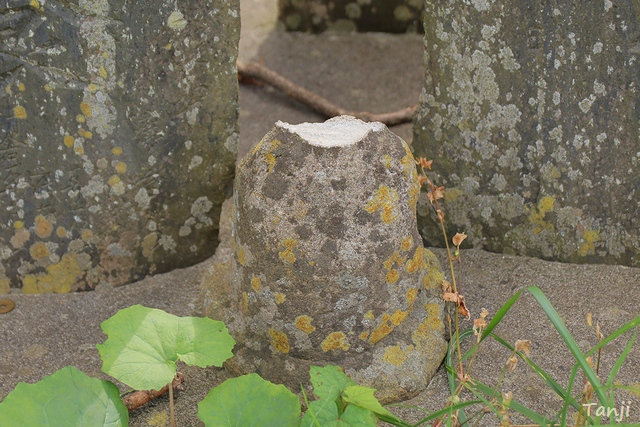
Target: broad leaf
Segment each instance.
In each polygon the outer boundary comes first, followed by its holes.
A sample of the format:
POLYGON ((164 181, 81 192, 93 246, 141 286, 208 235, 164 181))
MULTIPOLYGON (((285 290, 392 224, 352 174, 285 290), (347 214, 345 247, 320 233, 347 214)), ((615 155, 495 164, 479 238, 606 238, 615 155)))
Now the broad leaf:
POLYGON ((207 395, 204 400, 198 403, 198 417, 204 422, 207 427, 234 427, 238 426, 265 427, 269 426, 290 427, 298 427, 300 423, 299 417, 301 411, 298 397, 292 393, 282 385, 275 385, 254 373, 227 380, 217 387, 213 388, 207 395))
POLYGON ((377 424, 377 419, 371 411, 355 405, 348 405, 340 416, 336 403, 331 400, 323 399, 311 402, 307 411, 304 416, 300 425, 302 427, 315 427, 317 426, 311 414, 311 411, 321 427, 375 427, 377 424))
POLYGON ((342 395, 344 401, 361 407, 367 409, 376 414, 394 417, 394 415, 382 406, 374 395, 376 389, 359 386, 350 386, 345 389, 342 395))
POLYGON ((224 361, 232 356, 231 350, 236 343, 228 332, 223 322, 207 318, 185 317, 178 317, 157 309, 135 305, 120 311, 102 323, 101 328, 109 338, 102 344, 97 345, 103 363, 102 370, 120 381, 137 390, 159 389, 173 380, 176 373, 176 363, 178 359, 188 364, 201 367, 214 366, 221 366, 224 361))
POLYGON ((335 401, 347 387, 357 385, 354 381, 345 374, 342 368, 332 365, 328 365, 324 367, 312 366, 310 368, 310 380, 314 388, 314 394, 323 400, 327 399, 331 401, 335 401))
POLYGON ((63 427, 84 427, 88 426, 121 427, 128 426, 129 416, 127 408, 121 401, 117 387, 111 382, 90 377, 72 366, 68 366, 43 379, 35 384, 19 383, 13 391, 0 404, 0 427, 46 427, 50 426, 63 427))

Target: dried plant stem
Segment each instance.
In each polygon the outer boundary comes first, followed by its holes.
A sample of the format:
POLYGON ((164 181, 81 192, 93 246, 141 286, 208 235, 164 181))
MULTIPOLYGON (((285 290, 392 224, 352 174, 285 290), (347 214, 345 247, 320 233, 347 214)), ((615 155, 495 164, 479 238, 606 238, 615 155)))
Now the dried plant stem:
POLYGON ((173 387, 169 387, 170 406, 170 410, 171 426, 174 427, 176 426, 175 420, 174 405, 173 391, 173 387))
POLYGON ((172 383, 171 390, 168 384, 159 390, 142 390, 133 392, 124 398, 123 401, 129 412, 133 411, 153 399, 163 395, 170 391, 170 398, 173 393, 173 389, 180 390, 184 390, 184 376, 182 373, 178 372, 172 383))
POLYGON ((243 77, 256 79, 268 84, 282 91, 292 98, 306 105, 326 117, 333 117, 341 115, 350 115, 365 121, 374 121, 381 122, 389 126, 411 121, 416 110, 417 106, 408 107, 404 109, 388 113, 378 114, 366 112, 361 112, 351 111, 340 107, 315 93, 308 90, 296 84, 279 74, 263 65, 253 62, 245 62, 238 59, 237 64, 238 74, 243 77))

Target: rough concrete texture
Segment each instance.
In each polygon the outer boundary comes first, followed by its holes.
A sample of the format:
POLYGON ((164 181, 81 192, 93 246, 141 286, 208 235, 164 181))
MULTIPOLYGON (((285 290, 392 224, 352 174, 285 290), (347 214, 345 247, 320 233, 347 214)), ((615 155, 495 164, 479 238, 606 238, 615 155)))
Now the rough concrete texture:
POLYGON ((0 46, 1 68, 0 123, 0 292, 65 292, 126 284, 151 274, 201 262, 214 252, 221 206, 233 177, 238 141, 236 60, 240 26, 238 0, 213 0, 198 2, 149 1, 133 4, 117 0, 72 3, 56 1, 26 1, 2 6, 3 20, 7 21, 0 46))
MULTIPOLYGON (((436 180, 447 188, 445 206, 452 231, 465 230, 472 245, 494 251, 579 263, 615 263, 640 267, 640 175, 636 172, 640 161, 640 111, 638 107, 640 11, 637 1, 603 2, 568 1, 547 3, 516 0, 501 2, 475 1, 435 1, 426 3, 425 28, 426 81, 414 130, 414 153, 433 159, 436 180)), ((419 201, 420 231, 429 242, 437 244, 439 233, 429 217, 426 198, 419 201)))
POLYGON ((232 262, 205 281, 207 314, 216 319, 224 320, 238 344, 229 365, 242 372, 257 372, 269 380, 295 388, 301 382, 308 382, 309 365, 340 364, 356 382, 376 388, 382 401, 405 399, 424 389, 441 361, 446 347, 440 289, 443 277, 433 253, 424 249, 417 227, 415 209, 419 188, 414 160, 407 144, 380 123, 368 124, 348 116, 341 116, 322 123, 294 125, 279 122, 238 166, 234 195, 232 262), (230 283, 220 285, 220 276, 229 275, 230 283))
POLYGON ((355 1, 347 0, 279 0, 279 23, 282 28, 291 31, 303 31, 317 33, 325 31, 355 31, 366 32, 370 31, 395 33, 414 32, 423 32, 421 21, 424 10, 423 0, 359 0, 355 1))

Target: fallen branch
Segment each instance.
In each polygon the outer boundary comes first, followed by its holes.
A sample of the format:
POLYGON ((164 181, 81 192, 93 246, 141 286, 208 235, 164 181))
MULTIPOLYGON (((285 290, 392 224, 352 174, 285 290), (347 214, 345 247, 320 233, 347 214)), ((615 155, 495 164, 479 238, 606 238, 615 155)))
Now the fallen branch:
MULTIPOLYGON (((123 399, 123 401, 129 412, 133 411, 153 399, 166 394, 169 389, 169 385, 168 384, 159 390, 142 390, 133 392, 123 399)), ((178 371, 172 383, 172 388, 176 390, 184 390, 184 383, 185 379, 183 374, 178 371)))
POLYGON ((294 83, 270 69, 258 63, 238 60, 237 67, 239 76, 244 79, 256 79, 264 82, 284 92, 292 98, 306 105, 315 111, 329 118, 341 115, 350 115, 365 121, 375 121, 383 123, 390 126, 411 121, 417 107, 417 105, 389 113, 377 114, 366 112, 357 112, 344 109, 336 105, 324 98, 294 83))

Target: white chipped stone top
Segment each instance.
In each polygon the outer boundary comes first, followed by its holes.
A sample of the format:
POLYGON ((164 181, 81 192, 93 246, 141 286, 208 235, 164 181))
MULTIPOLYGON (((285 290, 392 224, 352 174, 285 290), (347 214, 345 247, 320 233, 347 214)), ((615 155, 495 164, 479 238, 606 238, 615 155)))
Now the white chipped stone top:
POLYGON ((308 143, 315 146, 324 147, 340 147, 352 145, 364 138, 371 131, 380 131, 384 129, 385 125, 378 122, 367 123, 350 116, 339 116, 326 121, 323 123, 302 123, 295 126, 285 122, 277 121, 276 126, 297 134, 308 143))

